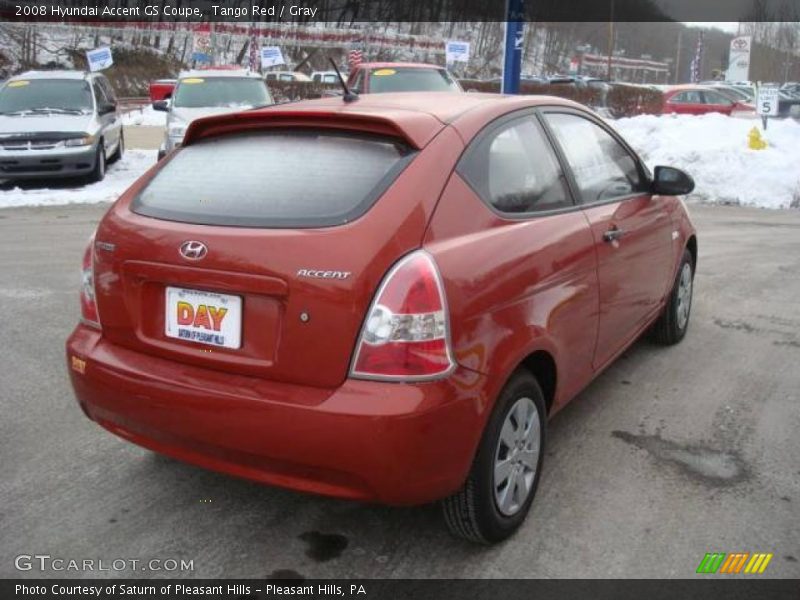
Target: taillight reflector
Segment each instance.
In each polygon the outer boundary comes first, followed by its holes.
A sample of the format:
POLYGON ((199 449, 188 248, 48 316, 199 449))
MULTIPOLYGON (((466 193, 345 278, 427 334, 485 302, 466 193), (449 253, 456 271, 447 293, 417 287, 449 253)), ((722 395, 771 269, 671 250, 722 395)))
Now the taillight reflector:
POLYGON ((442 281, 432 257, 427 252, 419 250, 403 258, 386 275, 369 309, 358 341, 350 375, 357 378, 406 381, 434 379, 446 376, 454 367, 450 345, 447 307, 442 281))
POLYGON ((84 252, 82 263, 80 296, 81 318, 82 322, 93 327, 100 328, 100 322, 96 302, 94 279, 93 261, 94 251, 94 237, 91 238, 84 252))

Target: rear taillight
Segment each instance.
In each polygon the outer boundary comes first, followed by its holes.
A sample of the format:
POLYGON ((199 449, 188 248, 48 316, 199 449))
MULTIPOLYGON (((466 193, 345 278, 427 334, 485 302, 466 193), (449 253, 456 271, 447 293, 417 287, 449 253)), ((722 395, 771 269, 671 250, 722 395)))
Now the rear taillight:
POLYGON ((94 327, 100 328, 100 324, 96 301, 94 282, 93 259, 94 237, 92 237, 84 253, 82 262, 80 298, 81 310, 81 319, 84 324, 94 327))
POLYGON ((443 286, 436 266, 430 255, 423 251, 416 251, 399 261, 385 277, 370 307, 358 341, 350 375, 357 378, 408 381, 431 379, 448 375, 454 366, 450 345, 448 316, 443 286))

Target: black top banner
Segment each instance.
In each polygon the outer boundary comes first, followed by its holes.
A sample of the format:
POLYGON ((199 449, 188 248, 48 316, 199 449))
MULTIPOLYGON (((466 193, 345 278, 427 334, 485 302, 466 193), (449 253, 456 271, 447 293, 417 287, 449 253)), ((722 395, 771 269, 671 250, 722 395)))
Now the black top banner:
MULTIPOLYGON (((151 21, 167 23, 224 21, 237 22, 357 23, 364 22, 482 22, 507 20, 507 0, 287 0, 163 0, 0 0, 0 20, 65 22, 80 21, 104 22, 151 21)), ((518 16, 521 21, 565 22, 647 22, 672 21, 695 22, 776 21, 800 21, 800 2, 796 0, 522 0, 522 9, 518 16)))

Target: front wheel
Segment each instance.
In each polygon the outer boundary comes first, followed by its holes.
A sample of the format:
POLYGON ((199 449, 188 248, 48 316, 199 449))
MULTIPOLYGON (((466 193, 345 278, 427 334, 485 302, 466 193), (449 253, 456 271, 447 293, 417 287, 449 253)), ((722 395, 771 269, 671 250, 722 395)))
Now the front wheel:
POLYGON ((539 384, 529 372, 520 370, 513 375, 502 392, 484 433, 467 480, 460 490, 443 501, 443 510, 446 523, 453 534, 473 542, 487 544, 502 541, 514 533, 525 520, 537 488, 541 471, 545 439, 546 412, 544 398, 539 384))
POLYGON ((665 345, 674 345, 681 341, 684 337, 688 328, 693 295, 694 266, 691 254, 687 248, 683 254, 674 284, 662 314, 653 326, 653 336, 656 342, 665 345))
POLYGON ((101 139, 98 145, 94 168, 88 177, 91 182, 99 182, 104 179, 106 172, 106 158, 103 140, 101 139))
POLYGON ((110 162, 115 163, 122 159, 124 155, 125 147, 124 136, 123 132, 120 132, 117 148, 109 161, 110 162))

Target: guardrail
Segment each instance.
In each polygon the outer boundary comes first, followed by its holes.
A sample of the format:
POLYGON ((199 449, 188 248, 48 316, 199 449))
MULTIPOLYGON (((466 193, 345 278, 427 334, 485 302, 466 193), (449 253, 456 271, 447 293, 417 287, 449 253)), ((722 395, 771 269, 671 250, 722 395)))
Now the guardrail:
POLYGON ((122 113, 128 113, 137 110, 141 110, 150 104, 150 99, 146 96, 142 97, 132 97, 118 98, 118 102, 119 108, 122 113))

